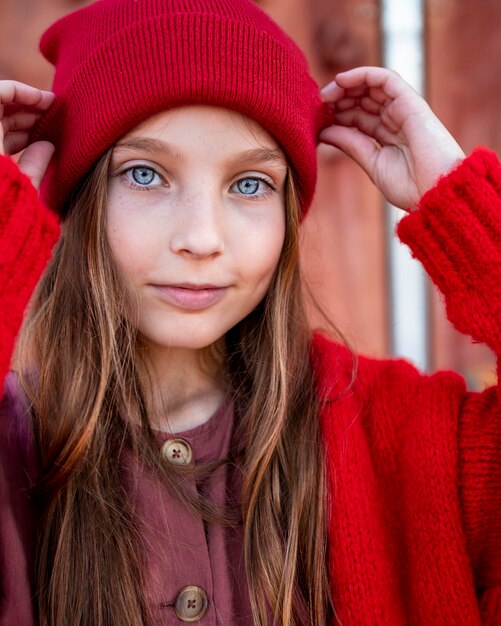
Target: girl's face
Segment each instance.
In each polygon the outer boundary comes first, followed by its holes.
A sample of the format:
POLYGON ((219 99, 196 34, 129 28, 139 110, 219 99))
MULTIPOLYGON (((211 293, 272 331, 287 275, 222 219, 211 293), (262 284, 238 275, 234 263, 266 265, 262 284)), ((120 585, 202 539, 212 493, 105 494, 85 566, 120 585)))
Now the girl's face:
POLYGON ((139 331, 152 347, 200 349, 211 345, 252 311, 264 296, 269 286, 283 246, 285 231, 284 189, 287 170, 285 159, 273 138, 256 123, 236 112, 205 106, 186 106, 156 115, 137 127, 120 140, 114 149, 109 184, 109 198, 107 210, 107 233, 112 252, 128 288, 139 304, 139 331))

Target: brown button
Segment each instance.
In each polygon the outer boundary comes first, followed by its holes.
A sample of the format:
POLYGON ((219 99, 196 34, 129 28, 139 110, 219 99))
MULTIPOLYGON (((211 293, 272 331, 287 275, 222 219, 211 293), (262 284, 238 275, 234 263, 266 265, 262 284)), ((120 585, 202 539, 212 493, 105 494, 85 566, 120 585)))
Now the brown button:
POLYGON ((187 464, 191 462, 192 456, 192 449, 188 442, 183 439, 176 438, 167 440, 162 446, 161 451, 167 460, 174 464, 187 464))
POLYGON ((208 610, 208 601, 206 593, 201 587, 195 586, 187 586, 180 591, 177 597, 174 609, 177 617, 182 621, 187 622, 195 622, 201 620, 208 610))

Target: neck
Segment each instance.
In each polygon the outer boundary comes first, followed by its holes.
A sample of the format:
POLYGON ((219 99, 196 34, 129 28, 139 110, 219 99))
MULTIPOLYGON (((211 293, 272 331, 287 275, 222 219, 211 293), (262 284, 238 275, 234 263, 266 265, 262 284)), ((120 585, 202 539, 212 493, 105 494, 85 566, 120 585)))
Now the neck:
POLYGON ((148 387, 151 391, 148 404, 151 424, 153 428, 174 433, 191 429, 207 421, 219 407, 223 401, 225 394, 221 371, 220 358, 216 358, 217 350, 211 348, 200 350, 177 348, 167 348, 148 345, 145 347, 148 367, 148 387))

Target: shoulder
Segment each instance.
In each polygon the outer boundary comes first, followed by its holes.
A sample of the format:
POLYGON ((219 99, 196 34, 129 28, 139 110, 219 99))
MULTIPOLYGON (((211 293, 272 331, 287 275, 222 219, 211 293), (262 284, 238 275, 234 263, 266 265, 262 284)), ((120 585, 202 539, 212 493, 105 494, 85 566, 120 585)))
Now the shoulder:
POLYGON ((427 494, 432 481, 443 496, 442 503, 448 498, 457 509, 458 464, 461 441, 461 417, 468 395, 463 378, 454 372, 447 371, 429 375, 423 374, 410 363, 401 359, 375 359, 357 355, 355 377, 351 374, 353 361, 350 351, 323 338, 316 338, 314 351, 315 367, 321 393, 320 412, 321 432, 326 451, 328 475, 339 490, 346 480, 346 493, 352 494, 354 489, 364 492, 371 480, 378 484, 373 489, 394 489, 395 499, 412 503, 416 491, 427 494))
POLYGON ((407 394, 413 390, 420 391, 424 388, 442 387, 444 385, 461 393, 465 393, 465 382, 460 375, 452 371, 440 371, 430 375, 421 372, 410 362, 401 358, 391 358, 381 359, 354 353, 346 346, 338 343, 319 333, 315 333, 312 342, 312 359, 321 395, 326 396, 332 399, 349 385, 359 394, 367 395, 390 393, 397 396, 403 393, 407 394))
POLYGON ((442 371, 430 375, 421 372, 411 363, 403 359, 377 359, 361 355, 355 355, 346 347, 338 344, 320 334, 315 334, 312 345, 313 363, 321 400, 326 401, 323 413, 324 425, 329 430, 332 424, 332 418, 335 414, 338 421, 352 424, 355 415, 357 424, 374 439, 385 433, 393 432, 401 441, 419 432, 421 437, 428 430, 438 436, 440 431, 449 441, 457 435, 458 416, 467 394, 464 379, 454 371, 442 371))

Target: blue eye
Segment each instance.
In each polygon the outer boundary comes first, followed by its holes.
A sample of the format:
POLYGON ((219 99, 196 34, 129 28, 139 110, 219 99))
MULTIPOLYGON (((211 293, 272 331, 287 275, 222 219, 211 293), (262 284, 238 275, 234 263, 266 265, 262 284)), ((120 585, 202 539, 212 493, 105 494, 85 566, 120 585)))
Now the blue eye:
POLYGON ((128 186, 136 190, 143 190, 148 191, 162 186, 165 182, 161 176, 151 167, 138 165, 139 166, 133 166, 122 172, 121 177, 128 186))
POLYGON ((135 167, 130 170, 133 179, 137 184, 142 185, 150 185, 154 181, 156 174, 151 168, 143 167, 135 167))
POLYGON ((258 191, 261 180, 260 182, 258 179, 252 178, 247 178, 239 181, 237 183, 238 190, 243 194, 248 195, 253 195, 258 191))
POLYGON ((237 181, 232 185, 232 189, 235 188, 237 192, 252 199, 253 198, 260 198, 268 196, 274 188, 271 183, 264 179, 259 177, 246 177, 237 181))

